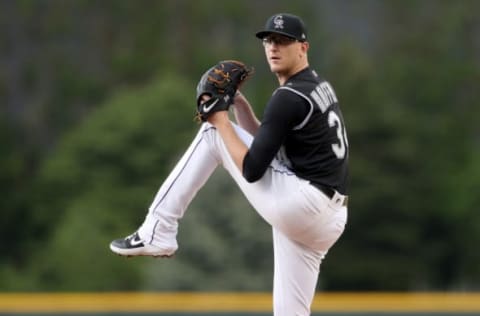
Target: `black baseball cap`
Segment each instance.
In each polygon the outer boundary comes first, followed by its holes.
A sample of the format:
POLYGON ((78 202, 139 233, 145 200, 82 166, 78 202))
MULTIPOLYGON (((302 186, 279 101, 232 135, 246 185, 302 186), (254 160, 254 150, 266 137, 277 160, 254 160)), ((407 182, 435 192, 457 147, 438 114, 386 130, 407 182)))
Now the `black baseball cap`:
POLYGON ((272 33, 283 35, 288 37, 293 38, 299 41, 307 41, 307 34, 305 25, 303 21, 297 16, 290 14, 284 13, 280 13, 272 16, 266 22, 264 30, 260 31, 256 33, 256 37, 262 39, 272 33))

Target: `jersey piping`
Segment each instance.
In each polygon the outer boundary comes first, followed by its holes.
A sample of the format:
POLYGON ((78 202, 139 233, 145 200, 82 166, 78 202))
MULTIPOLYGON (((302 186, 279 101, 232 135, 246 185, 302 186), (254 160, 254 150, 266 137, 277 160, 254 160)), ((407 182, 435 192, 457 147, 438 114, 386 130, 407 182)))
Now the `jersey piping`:
POLYGON ((309 113, 308 113, 303 121, 299 124, 295 126, 294 126, 292 130, 298 130, 302 128, 306 125, 310 118, 313 112, 313 106, 312 102, 307 96, 300 92, 290 87, 282 86, 283 87, 279 87, 277 90, 281 89, 290 91, 298 95, 303 98, 309 103, 310 107, 309 113))

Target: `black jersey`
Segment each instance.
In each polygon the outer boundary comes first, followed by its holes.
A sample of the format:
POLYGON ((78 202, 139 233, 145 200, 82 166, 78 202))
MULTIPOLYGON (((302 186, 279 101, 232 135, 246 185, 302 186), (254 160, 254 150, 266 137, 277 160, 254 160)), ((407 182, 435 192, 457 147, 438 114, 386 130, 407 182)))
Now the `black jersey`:
POLYGON ((261 124, 252 144, 243 162, 243 174, 247 181, 253 182, 261 178, 275 156, 284 161, 297 176, 310 181, 315 184, 329 187, 343 194, 347 193, 346 185, 348 174, 348 142, 343 118, 334 90, 328 82, 322 79, 310 68, 306 68, 288 79, 283 86, 276 89, 267 104, 261 124))

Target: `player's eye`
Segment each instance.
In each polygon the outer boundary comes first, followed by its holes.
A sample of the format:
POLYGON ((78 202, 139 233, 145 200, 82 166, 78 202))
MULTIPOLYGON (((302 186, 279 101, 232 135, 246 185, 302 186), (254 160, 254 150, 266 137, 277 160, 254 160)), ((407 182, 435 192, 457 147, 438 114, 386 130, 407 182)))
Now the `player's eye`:
POLYGON ((262 39, 263 45, 273 45, 273 44, 277 45, 282 46, 288 45, 297 41, 296 39, 288 37, 282 36, 268 36, 262 39))

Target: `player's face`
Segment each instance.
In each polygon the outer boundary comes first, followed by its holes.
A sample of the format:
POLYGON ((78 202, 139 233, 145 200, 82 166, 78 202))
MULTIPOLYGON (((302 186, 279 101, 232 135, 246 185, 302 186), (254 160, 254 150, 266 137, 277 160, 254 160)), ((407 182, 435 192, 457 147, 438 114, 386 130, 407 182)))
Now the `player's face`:
POLYGON ((265 52, 271 71, 275 73, 279 76, 287 78, 298 71, 304 68, 307 64, 306 54, 308 47, 308 43, 304 42, 300 42, 294 39, 284 36, 276 34, 271 34, 263 39, 263 43, 265 48, 265 52))

